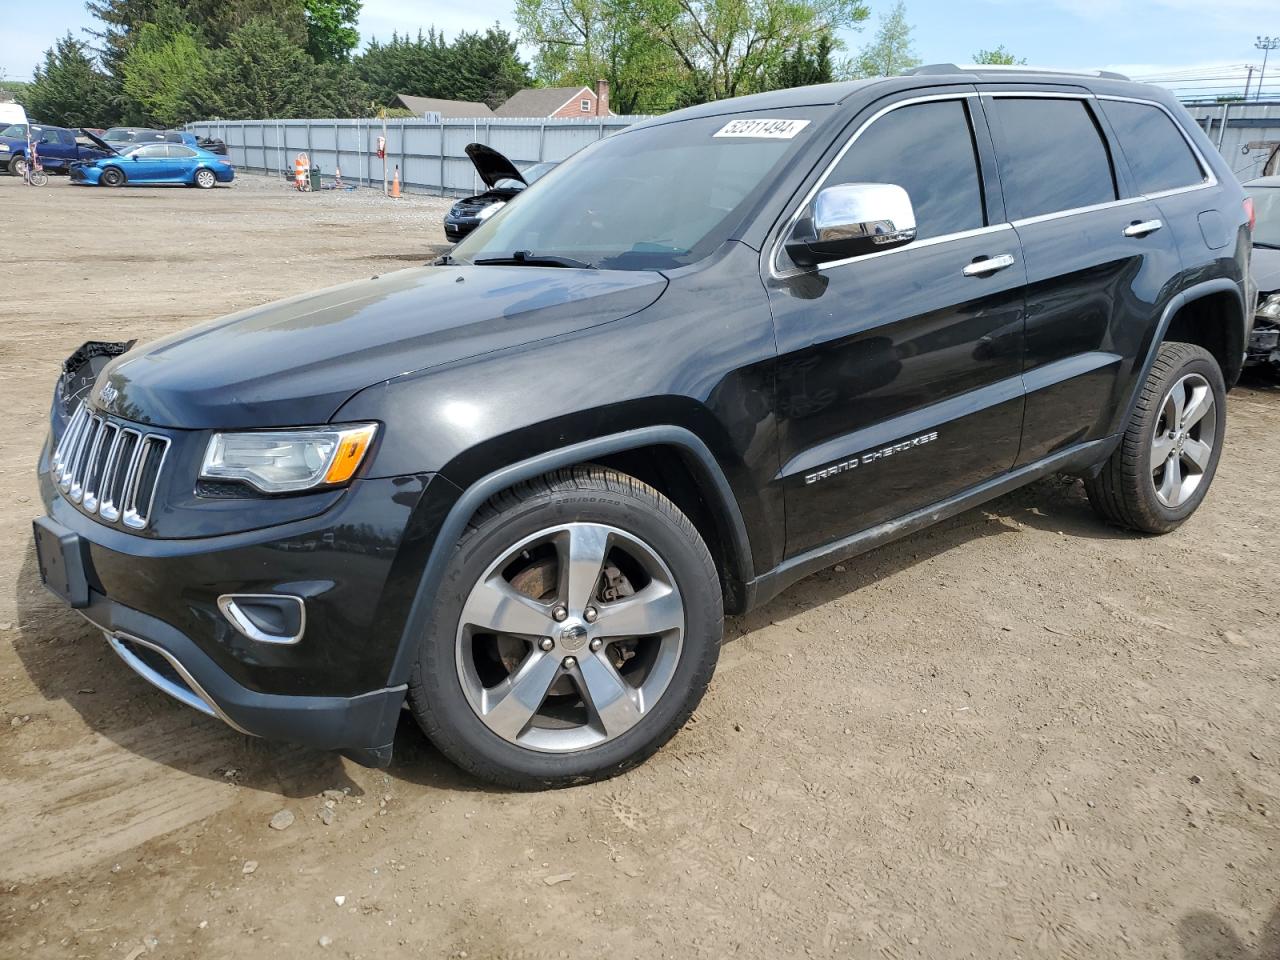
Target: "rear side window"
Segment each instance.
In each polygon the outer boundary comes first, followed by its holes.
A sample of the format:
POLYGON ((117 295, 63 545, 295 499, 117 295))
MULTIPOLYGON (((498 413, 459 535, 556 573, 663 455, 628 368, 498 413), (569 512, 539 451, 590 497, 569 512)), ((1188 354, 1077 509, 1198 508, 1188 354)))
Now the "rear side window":
POLYGON ((170 144, 167 148, 167 153, 170 158, 190 158, 195 156, 195 152, 189 148, 185 146, 177 144, 170 144))
POLYGON ((954 99, 901 107, 883 116, 863 132, 833 170, 824 185, 864 182, 897 184, 907 191, 914 206, 919 240, 983 227, 985 218, 975 145, 964 99, 954 99))
POLYGON ((1022 219, 1114 201, 1117 194, 1109 153, 1093 116, 1085 102, 1075 99, 1018 98, 996 97, 987 102, 994 120, 992 133, 995 138, 1006 205, 1010 219, 1022 219))
POLYGON ((1167 113, 1155 105, 1117 101, 1103 101, 1103 108, 1114 129, 1122 150, 1135 177, 1138 191, 1147 194, 1201 184, 1204 180, 1204 173, 1185 138, 1167 113))

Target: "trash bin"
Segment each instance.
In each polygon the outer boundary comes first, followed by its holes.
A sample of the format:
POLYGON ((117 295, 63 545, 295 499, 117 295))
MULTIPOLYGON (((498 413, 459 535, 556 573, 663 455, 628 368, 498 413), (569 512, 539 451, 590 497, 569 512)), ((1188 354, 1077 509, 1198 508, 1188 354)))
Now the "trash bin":
POLYGON ((321 188, 321 176, 319 166, 314 165, 309 169, 310 191, 319 191, 321 188))

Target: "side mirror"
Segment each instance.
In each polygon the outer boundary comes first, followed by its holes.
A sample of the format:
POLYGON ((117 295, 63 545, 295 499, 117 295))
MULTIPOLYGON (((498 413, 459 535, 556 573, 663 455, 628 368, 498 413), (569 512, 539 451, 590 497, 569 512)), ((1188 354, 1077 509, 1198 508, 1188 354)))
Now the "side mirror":
POLYGON ((916 222, 912 203, 906 191, 898 185, 879 183, 850 183, 825 187, 813 200, 808 214, 796 223, 785 246, 788 255, 798 266, 811 267, 825 262, 853 257, 894 248, 910 242, 916 238, 916 222))

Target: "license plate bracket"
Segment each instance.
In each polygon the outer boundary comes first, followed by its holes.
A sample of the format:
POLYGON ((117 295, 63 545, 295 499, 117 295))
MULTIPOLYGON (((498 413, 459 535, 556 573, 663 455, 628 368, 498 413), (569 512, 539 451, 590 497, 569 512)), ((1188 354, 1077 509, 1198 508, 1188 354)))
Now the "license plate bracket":
POLYGON ((41 579, 46 588, 75 609, 83 609, 89 605, 89 591, 83 542, 76 533, 47 517, 39 517, 32 522, 37 558, 41 579))

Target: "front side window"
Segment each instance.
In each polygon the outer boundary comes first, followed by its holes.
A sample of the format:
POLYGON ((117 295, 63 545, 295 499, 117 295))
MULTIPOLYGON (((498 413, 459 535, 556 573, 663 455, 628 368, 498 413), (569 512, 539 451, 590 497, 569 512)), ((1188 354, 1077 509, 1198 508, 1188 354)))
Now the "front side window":
POLYGON ((1118 197, 1108 149, 1088 105, 1080 99, 997 97, 988 101, 1007 210, 1011 220, 1023 219, 1115 201, 1118 197))
POLYGON ((1104 101, 1102 107, 1114 129, 1122 150, 1134 175, 1138 191, 1148 194, 1204 183, 1204 172, 1186 140, 1168 114, 1156 105, 1122 101, 1104 101))
POLYGON ((700 260, 730 237, 751 204, 762 201, 773 172, 810 142, 824 108, 791 108, 764 114, 705 117, 632 128, 591 144, 544 175, 512 202, 466 237, 452 252, 456 260, 474 263, 490 259, 513 258, 514 254, 570 258, 599 268, 640 270, 673 268, 700 260))
POLYGON ((165 145, 161 144, 149 144, 138 147, 129 154, 135 158, 146 159, 166 158, 167 154, 165 145))
POLYGON ((864 182, 897 184, 905 189, 912 200, 917 223, 918 240, 980 228, 986 224, 976 149, 964 98, 909 105, 892 111, 868 126, 839 161, 823 185, 864 182))

